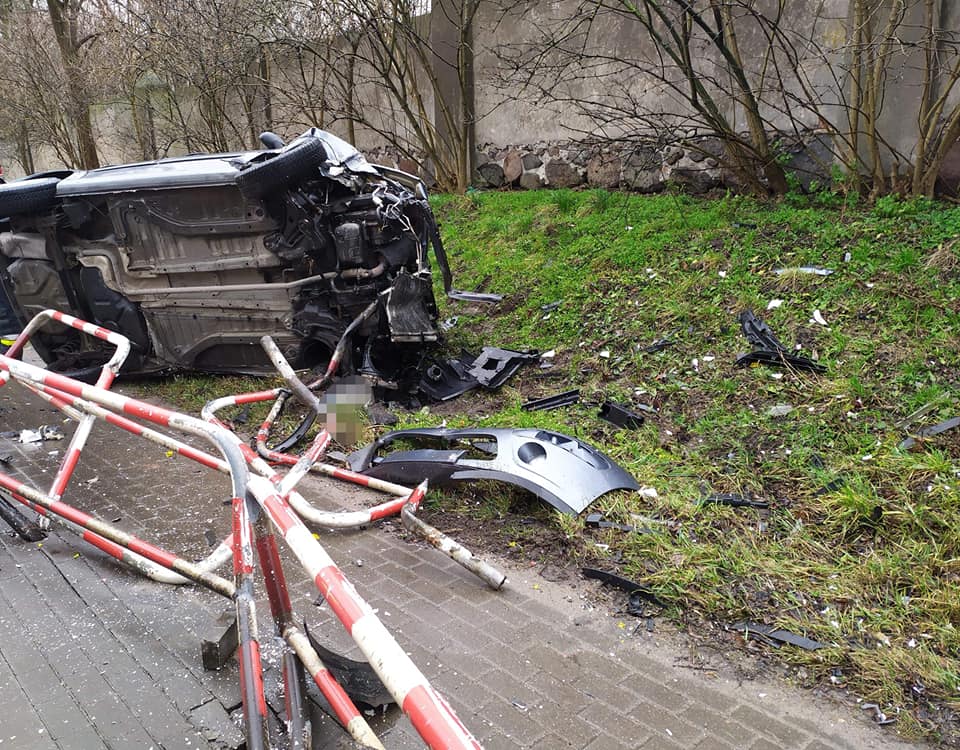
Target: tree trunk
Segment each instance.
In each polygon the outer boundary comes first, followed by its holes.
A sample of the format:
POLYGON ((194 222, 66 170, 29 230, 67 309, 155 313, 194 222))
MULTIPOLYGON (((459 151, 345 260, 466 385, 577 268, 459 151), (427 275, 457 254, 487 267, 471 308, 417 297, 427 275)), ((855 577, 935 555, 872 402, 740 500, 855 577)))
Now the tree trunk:
POLYGON ((69 0, 47 0, 49 14, 63 64, 69 95, 71 100, 69 108, 73 127, 76 134, 80 164, 76 166, 86 169, 93 169, 100 166, 93 130, 90 105, 85 96, 80 75, 76 18, 71 15, 73 11, 69 0))

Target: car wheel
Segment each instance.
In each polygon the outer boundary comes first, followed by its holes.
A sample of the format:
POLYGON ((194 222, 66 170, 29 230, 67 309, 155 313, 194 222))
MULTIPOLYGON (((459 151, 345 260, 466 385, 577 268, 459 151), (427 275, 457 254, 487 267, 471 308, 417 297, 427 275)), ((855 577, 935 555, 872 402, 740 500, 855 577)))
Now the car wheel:
POLYGON ((52 177, 36 179, 26 179, 0 185, 0 216, 20 215, 45 210, 52 207, 56 201, 56 186, 60 180, 52 177))
POLYGON ((326 151, 321 141, 311 137, 264 161, 250 165, 237 175, 236 182, 243 195, 249 198, 259 198, 282 189, 292 183, 304 178, 327 159, 326 151))

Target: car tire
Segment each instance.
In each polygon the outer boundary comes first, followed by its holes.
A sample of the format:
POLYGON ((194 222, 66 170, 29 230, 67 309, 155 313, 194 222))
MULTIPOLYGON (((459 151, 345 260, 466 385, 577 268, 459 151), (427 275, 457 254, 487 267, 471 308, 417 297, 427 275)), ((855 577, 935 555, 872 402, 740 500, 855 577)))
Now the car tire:
POLYGON ((282 189, 292 183, 304 178, 326 160, 327 154, 321 141, 312 136, 264 161, 252 164, 237 175, 236 182, 242 194, 249 198, 259 198, 282 189))
POLYGON ((56 187, 60 180, 53 177, 45 177, 37 179, 26 179, 0 185, 0 216, 11 216, 27 214, 52 208, 56 201, 56 187))

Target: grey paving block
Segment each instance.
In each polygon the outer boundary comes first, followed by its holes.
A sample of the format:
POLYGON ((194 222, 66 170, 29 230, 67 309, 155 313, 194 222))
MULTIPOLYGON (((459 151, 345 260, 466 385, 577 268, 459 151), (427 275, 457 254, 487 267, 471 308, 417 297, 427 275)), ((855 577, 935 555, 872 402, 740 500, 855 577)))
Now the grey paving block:
POLYGON ((642 674, 635 673, 630 675, 620 682, 620 686, 632 691, 647 701, 663 707, 664 709, 674 712, 681 710, 690 703, 690 698, 686 693, 676 687, 666 685, 642 674))
POLYGON ((750 706, 740 705, 732 712, 731 717, 747 727, 751 727, 775 740, 783 747, 799 747, 808 739, 808 735, 803 731, 773 717, 767 712, 763 712, 750 706))
POLYGON ((190 723, 209 741, 218 743, 230 748, 240 747, 244 741, 242 732, 233 722, 229 714, 219 702, 213 699, 194 709, 190 713, 190 723))
POLYGON ((627 714, 642 726, 650 728, 652 736, 668 739, 685 747, 693 747, 706 736, 712 736, 712 725, 706 728, 690 721, 682 715, 678 715, 665 711, 662 707, 642 701, 627 714))

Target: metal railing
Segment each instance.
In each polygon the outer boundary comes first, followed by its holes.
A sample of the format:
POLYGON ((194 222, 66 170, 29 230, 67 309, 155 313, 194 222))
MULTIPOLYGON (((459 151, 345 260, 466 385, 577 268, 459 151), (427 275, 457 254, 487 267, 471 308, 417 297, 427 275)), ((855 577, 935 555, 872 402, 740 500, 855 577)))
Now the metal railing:
POLYGON ((364 747, 383 748, 381 743, 295 622, 275 534, 280 536, 428 747, 438 749, 481 747, 357 591, 305 523, 322 528, 352 528, 400 513, 406 526, 482 578, 492 589, 502 587, 505 576, 414 516, 427 490, 426 481, 413 489, 371 478, 321 462, 331 436, 322 428, 301 456, 267 450, 269 431, 285 399, 291 395, 317 409, 316 399, 268 339, 263 345, 290 387, 224 397, 208 403, 199 419, 113 392, 110 388, 130 349, 129 341, 120 334, 49 309, 35 316, 0 360, 0 385, 18 382, 78 423, 49 491, 44 492, 0 471, 0 488, 23 505, 37 512, 46 523, 53 521, 137 571, 163 583, 194 583, 232 600, 236 607, 244 729, 249 750, 271 748, 254 599, 257 561, 276 630, 289 647, 282 658, 289 747, 302 748, 303 707, 300 662, 354 740, 364 747), (232 483, 232 532, 206 559, 193 563, 63 502, 62 498, 93 427, 100 420, 212 469, 229 475, 232 483), (32 333, 53 320, 113 345, 114 351, 93 385, 23 362, 19 358, 32 333), (389 493, 395 497, 368 510, 337 513, 315 509, 295 487, 311 471, 389 493), (215 415, 225 406, 274 401, 274 406, 257 434, 258 452, 245 443, 215 415), (156 427, 199 437, 211 445, 217 453, 203 451, 156 427), (234 564, 232 581, 214 572, 230 558, 234 564), (284 475, 274 467, 289 467, 284 475))

